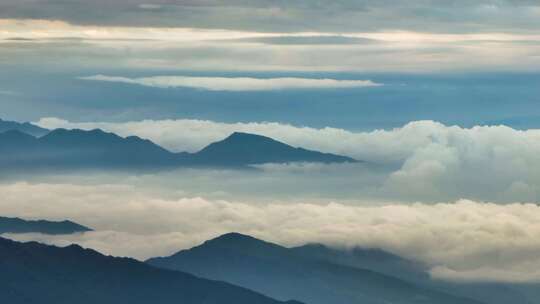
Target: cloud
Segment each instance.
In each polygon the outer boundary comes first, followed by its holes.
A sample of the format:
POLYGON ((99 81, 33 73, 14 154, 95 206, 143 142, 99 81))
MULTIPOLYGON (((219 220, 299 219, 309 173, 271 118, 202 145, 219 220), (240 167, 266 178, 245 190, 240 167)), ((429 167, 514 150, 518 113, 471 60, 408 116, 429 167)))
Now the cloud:
POLYGON ((5 90, 1 90, 0 88, 0 95, 11 96, 15 96, 20 94, 18 93, 13 91, 5 90))
POLYGON ((298 1, 275 1, 259 0, 255 1, 231 0, 190 1, 184 0, 164 1, 118 0, 110 1, 96 0, 92 1, 74 0, 67 3, 50 0, 21 1, 15 0, 3 0, 0 4, 0 18, 63 20, 75 24, 141 26, 214 28, 229 29, 256 29, 261 32, 278 31, 296 32, 301 31, 318 31, 347 32, 359 28, 373 31, 403 29, 422 31, 429 30, 440 32, 471 32, 486 31, 490 32, 533 31, 538 30, 538 1, 491 0, 471 1, 459 0, 450 2, 417 0, 397 3, 395 1, 343 0, 329 2, 304 0, 298 1))
POLYGON ((434 277, 448 280, 518 282, 539 282, 540 258, 537 253, 540 249, 540 206, 533 204, 515 203, 504 205, 463 200, 454 203, 362 205, 351 205, 333 202, 318 204, 300 202, 282 203, 247 203, 191 197, 166 198, 143 187, 104 184, 96 185, 12 183, 0 185, 3 198, 0 204, 0 213, 4 215, 58 220, 68 218, 94 228, 95 232, 69 236, 9 235, 20 240, 37 240, 62 245, 74 242, 114 255, 133 256, 142 259, 153 256, 170 254, 226 232, 237 231, 289 246, 299 245, 309 242, 321 242, 332 246, 381 248, 402 256, 427 263, 434 277))
POLYGON ((536 170, 540 165, 540 130, 533 129, 522 131, 503 126, 478 126, 471 128, 448 126, 432 121, 411 122, 400 128, 365 132, 354 132, 330 127, 319 129, 276 123, 224 123, 196 120, 150 120, 120 123, 72 123, 54 117, 39 120, 38 125, 48 128, 79 128, 86 129, 101 128, 124 136, 135 135, 149 139, 174 151, 197 151, 211 142, 223 139, 234 131, 248 132, 268 136, 295 146, 350 156, 356 159, 395 168, 381 185, 380 193, 406 199, 431 201, 440 199, 451 200, 466 198, 506 202, 511 201, 536 201, 540 195, 540 173, 536 170))
MULTIPOLYGON (((34 20, 0 19, 0 26, 3 30, 0 34, 0 64, 34 67, 38 66, 56 70, 61 67, 72 71, 74 66, 81 68, 80 63, 94 71, 128 68, 132 69, 172 71, 187 70, 224 71, 332 71, 379 72, 383 71, 418 72, 465 71, 537 71, 540 64, 538 55, 540 36, 533 31, 516 33, 506 31, 502 33, 481 32, 442 34, 425 32, 424 27, 420 31, 402 30, 371 30, 355 26, 356 32, 344 31, 334 33, 327 31, 314 31, 288 32, 284 31, 262 32, 256 27, 240 30, 212 29, 141 26, 137 27, 69 24, 65 22, 48 20, 34 20)), ((165 5, 162 9, 149 10, 133 9, 137 13, 146 12, 152 15, 158 15, 168 11, 165 5)))
POLYGON ((145 10, 158 10, 162 8, 164 6, 157 4, 139 4, 138 8, 145 10))
POLYGON ((299 89, 328 89, 373 87, 382 85, 369 80, 342 80, 328 79, 288 78, 259 78, 237 77, 198 77, 176 76, 159 76, 139 78, 132 78, 98 75, 93 76, 81 77, 78 79, 94 81, 116 82, 160 88, 168 88, 187 87, 215 91, 259 91, 276 90, 299 89))
POLYGON ((367 45, 377 43, 380 41, 374 39, 342 35, 324 35, 320 34, 318 35, 306 35, 300 36, 284 35, 269 37, 243 38, 234 40, 234 42, 253 43, 257 43, 273 45, 342 45, 353 44, 367 45))

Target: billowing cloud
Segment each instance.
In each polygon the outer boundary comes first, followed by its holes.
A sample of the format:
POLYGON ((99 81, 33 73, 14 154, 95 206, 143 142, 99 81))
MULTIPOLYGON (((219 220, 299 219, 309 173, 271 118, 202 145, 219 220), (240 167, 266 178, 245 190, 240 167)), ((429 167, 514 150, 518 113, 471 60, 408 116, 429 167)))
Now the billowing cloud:
POLYGON ((214 141, 220 140, 235 131, 239 131, 265 135, 295 146, 345 155, 376 164, 397 166, 381 186, 381 191, 406 198, 420 200, 472 198, 484 200, 505 201, 536 201, 540 192, 540 173, 535 168, 540 167, 540 130, 519 131, 505 126, 479 126, 471 128, 463 128, 456 126, 448 126, 432 121, 424 121, 412 122, 400 128, 389 130, 379 130, 368 132, 353 132, 341 129, 329 128, 318 129, 277 123, 218 123, 210 121, 190 120, 180 120, 146 121, 119 123, 73 123, 49 117, 38 122, 40 126, 50 128, 78 128, 87 129, 100 128, 126 136, 135 135, 150 139, 174 151, 195 151, 214 141))
POLYGON ((91 185, 14 183, 0 185, 3 198, 0 204, 0 212, 5 215, 33 218, 61 219, 68 218, 94 228, 96 232, 71 236, 9 235, 20 240, 38 239, 45 242, 63 245, 74 242, 111 254, 141 258, 169 254, 183 248, 188 248, 205 240, 230 231, 237 231, 289 246, 312 242, 320 242, 334 246, 347 247, 358 246, 384 249, 409 258, 427 263, 431 267, 433 276, 443 279, 477 281, 540 282, 540 258, 537 253, 540 249, 540 209, 539 205, 515 203, 504 205, 463 200, 452 203, 423 204, 417 203, 408 205, 394 204, 357 206, 332 202, 317 204, 299 202, 259 204, 185 197, 169 198, 151 193, 148 189, 123 185, 91 185))
POLYGON ((291 77, 285 78, 260 78, 238 77, 199 77, 177 76, 160 76, 137 78, 131 78, 101 75, 82 77, 78 79, 93 81, 117 82, 131 84, 160 88, 168 88, 187 87, 215 91, 260 91, 275 90, 298 89, 328 89, 373 87, 382 85, 369 80, 346 80, 324 79, 295 78, 291 77))

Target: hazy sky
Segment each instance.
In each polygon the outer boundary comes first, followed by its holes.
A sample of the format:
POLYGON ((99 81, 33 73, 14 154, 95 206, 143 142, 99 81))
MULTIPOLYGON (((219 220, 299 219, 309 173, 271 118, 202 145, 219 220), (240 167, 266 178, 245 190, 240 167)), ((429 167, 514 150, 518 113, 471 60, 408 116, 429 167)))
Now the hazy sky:
POLYGON ((22 120, 36 120, 47 115, 77 121, 116 121, 190 118, 229 122, 275 121, 315 127, 331 126, 359 130, 402 126, 410 121, 426 119, 464 126, 504 123, 517 128, 539 127, 540 56, 540 4, 536 1, 517 0, 447 1, 420 0, 410 1, 242 1, 122 0, 108 1, 5 0, 0 3, 0 107, 2 117, 22 120))
POLYGON ((48 128, 101 128, 124 136, 135 135, 150 139, 173 151, 194 151, 237 130, 270 136, 295 146, 352 156, 367 163, 352 165, 320 165, 312 164, 264 165, 252 172, 220 170, 184 170, 143 175, 115 174, 108 172, 63 176, 52 173, 47 176, 0 176, 0 214, 34 218, 73 219, 98 231, 70 237, 17 236, 61 244, 77 242, 104 252, 141 258, 171 253, 233 229, 290 245, 319 241, 334 245, 378 247, 428 263, 437 278, 480 281, 540 281, 538 254, 540 174, 540 58, 540 2, 535 0, 421 0, 401 1, 341 0, 333 1, 231 0, 0 0, 0 119, 30 121, 48 128))

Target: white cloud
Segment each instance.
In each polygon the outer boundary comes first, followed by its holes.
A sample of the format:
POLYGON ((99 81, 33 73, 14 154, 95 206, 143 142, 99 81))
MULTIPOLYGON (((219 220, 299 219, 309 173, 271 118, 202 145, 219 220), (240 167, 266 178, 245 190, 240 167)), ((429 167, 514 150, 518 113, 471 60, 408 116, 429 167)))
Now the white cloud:
MULTIPOLYGON (((59 21, 0 19, 0 43, 9 45, 0 49, 0 58, 10 58, 0 62, 52 68, 80 66, 81 61, 94 70, 117 68, 129 68, 176 71, 180 70, 231 71, 323 71, 386 72, 499 71, 537 71, 540 64, 538 55, 540 36, 534 33, 525 34, 499 33, 446 34, 404 31, 338 32, 254 32, 236 30, 157 27, 138 27, 75 25, 59 21), (266 39, 277 41, 295 40, 294 36, 316 44, 286 44, 274 45, 260 42, 266 39), (328 37, 337 35, 346 40, 373 39, 378 43, 341 43, 328 37)), ((156 18, 166 12, 169 6, 164 6, 160 9, 146 10, 148 14, 156 18)), ((133 10, 140 13, 141 9, 133 10)))
POLYGON ((197 120, 179 120, 146 121, 118 123, 74 123, 54 118, 39 120, 38 125, 49 128, 61 127, 90 129, 100 128, 123 135, 136 135, 150 139, 174 151, 196 151, 211 142, 220 140, 235 131, 249 132, 268 136, 292 145, 350 156, 360 160, 381 164, 391 164, 395 169, 381 186, 381 191, 394 197, 417 200, 451 200, 463 198, 497 201, 537 201, 540 194, 540 173, 536 168, 540 167, 540 130, 519 131, 505 126, 478 126, 471 128, 448 126, 432 121, 422 121, 412 122, 400 128, 367 132, 355 132, 334 128, 319 129, 275 123, 221 123, 197 120))
POLYGON ((324 79, 292 78, 265 78, 231 77, 198 77, 176 76, 159 76, 139 78, 131 78, 100 75, 81 77, 78 79, 95 81, 118 82, 160 88, 172 88, 185 87, 215 91, 259 91, 276 90, 299 89, 325 89, 348 88, 373 87, 382 85, 369 80, 346 80, 324 79))
POLYGON ((146 10, 158 10, 162 8, 162 5, 156 4, 140 4, 137 6, 141 9, 146 10))
POLYGON ((432 266, 432 275, 442 279, 476 281, 509 281, 513 282, 540 281, 540 258, 537 254, 540 250, 540 209, 539 205, 515 203, 504 205, 463 200, 452 203, 413 204, 407 205, 391 203, 382 206, 372 205, 355 206, 332 202, 320 204, 298 202, 288 203, 265 203, 212 200, 196 197, 167 198, 142 187, 119 185, 92 185, 12 183, 0 185, 3 198, 0 202, 0 213, 4 215, 58 220, 68 218, 94 228, 97 232, 68 236, 47 236, 31 234, 10 236, 20 240, 37 240, 62 245, 74 242, 111 254, 141 258, 170 254, 182 248, 188 248, 208 239, 227 232, 236 231, 286 245, 297 245, 309 242, 319 242, 336 246, 356 246, 381 248, 400 255, 425 262, 432 266))

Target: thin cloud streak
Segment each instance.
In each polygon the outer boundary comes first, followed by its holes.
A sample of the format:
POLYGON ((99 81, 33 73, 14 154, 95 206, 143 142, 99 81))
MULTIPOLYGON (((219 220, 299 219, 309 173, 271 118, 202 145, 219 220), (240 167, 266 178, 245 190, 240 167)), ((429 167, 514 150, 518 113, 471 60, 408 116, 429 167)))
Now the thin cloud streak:
POLYGON ((383 85, 369 80, 346 80, 324 79, 295 78, 291 77, 283 78, 268 78, 230 77, 198 77, 176 76, 161 76, 138 78, 133 78, 99 75, 78 78, 82 80, 94 81, 115 82, 139 85, 158 88, 171 88, 186 87, 214 91, 259 91, 278 90, 301 89, 333 89, 374 87, 383 85))

